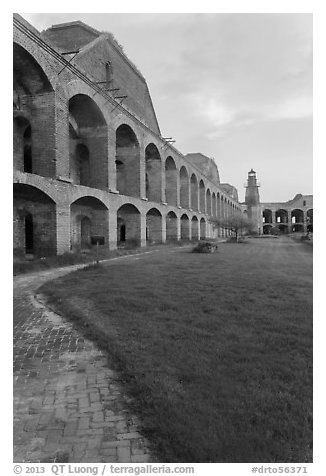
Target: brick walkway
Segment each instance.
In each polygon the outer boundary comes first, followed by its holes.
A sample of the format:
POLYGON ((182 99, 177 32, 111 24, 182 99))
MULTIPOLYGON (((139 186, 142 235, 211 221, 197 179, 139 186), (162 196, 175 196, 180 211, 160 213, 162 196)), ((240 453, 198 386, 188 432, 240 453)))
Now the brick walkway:
POLYGON ((113 371, 108 368, 106 356, 90 341, 82 337, 66 320, 49 310, 33 296, 35 290, 45 281, 67 273, 70 271, 66 268, 26 276, 16 277, 14 281, 14 368, 14 462, 114 462, 121 463, 154 461, 148 450, 149 443, 140 435, 138 419, 128 411, 128 402, 113 371))

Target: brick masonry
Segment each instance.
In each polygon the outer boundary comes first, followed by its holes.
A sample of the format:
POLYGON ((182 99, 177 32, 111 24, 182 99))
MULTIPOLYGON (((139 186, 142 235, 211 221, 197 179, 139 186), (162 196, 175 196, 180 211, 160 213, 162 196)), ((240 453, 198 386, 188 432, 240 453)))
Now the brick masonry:
MULTIPOLYGON (((104 233, 106 245, 113 249, 117 247, 118 225, 121 207, 129 204, 138 215, 123 213, 126 224, 126 239, 146 246, 146 230, 155 228, 155 241, 164 241, 173 234, 166 234, 166 217, 172 210, 177 218, 177 229, 181 228, 180 217, 187 214, 189 230, 183 236, 200 236, 190 225, 193 217, 205 220, 205 228, 201 227, 200 237, 213 237, 213 228, 209 222, 211 216, 219 216, 222 200, 227 214, 241 213, 241 206, 220 187, 217 169, 213 174, 208 158, 187 158, 162 139, 145 79, 109 34, 102 34, 83 24, 61 26, 41 35, 19 15, 14 15, 14 177, 16 202, 25 201, 26 209, 34 210, 36 223, 41 212, 44 195, 35 193, 35 188, 47 195, 54 209, 44 222, 44 232, 39 236, 36 225, 34 232, 34 254, 40 256, 71 251, 81 240, 81 234, 76 238, 76 207, 82 197, 91 197, 85 217, 90 217, 93 233, 104 233), (94 81, 101 79, 111 81, 127 98, 122 108, 113 100, 114 93, 110 94, 99 88, 94 81), (32 170, 27 172, 24 153, 24 132, 29 125, 31 129, 32 170), (67 49, 71 42, 81 49, 69 66, 59 52, 67 49), (106 209, 106 213, 102 213, 103 229, 98 230, 98 209, 106 209), (206 205, 207 197, 215 197, 213 209, 206 205), (199 209, 199 183, 202 184, 201 213, 199 209), (87 150, 81 159, 80 144, 87 150), (161 222, 153 225, 153 215, 161 222), (109 61, 112 67, 108 73, 106 65, 109 61), (190 188, 190 177, 194 178, 190 188)), ((16 213, 15 250, 20 253, 26 251, 24 219, 16 213)))
POLYGON ((138 419, 128 408, 130 402, 124 394, 123 389, 116 374, 108 367, 106 354, 77 332, 70 323, 45 307, 40 296, 34 296, 35 289, 47 280, 64 274, 79 267, 75 266, 70 268, 49 271, 34 275, 16 277, 14 283, 14 462, 103 462, 122 463, 155 461, 149 450, 149 442, 142 436, 138 419))

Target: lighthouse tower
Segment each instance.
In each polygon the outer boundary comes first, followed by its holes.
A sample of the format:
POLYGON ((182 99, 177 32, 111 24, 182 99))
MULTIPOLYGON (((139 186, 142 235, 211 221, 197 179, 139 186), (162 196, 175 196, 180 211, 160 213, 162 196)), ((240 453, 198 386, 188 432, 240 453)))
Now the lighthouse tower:
POLYGON ((248 178, 246 188, 245 198, 245 202, 247 209, 248 218, 253 222, 252 231, 261 234, 262 232, 262 217, 260 201, 259 190, 260 184, 257 182, 256 173, 252 168, 248 173, 248 178))

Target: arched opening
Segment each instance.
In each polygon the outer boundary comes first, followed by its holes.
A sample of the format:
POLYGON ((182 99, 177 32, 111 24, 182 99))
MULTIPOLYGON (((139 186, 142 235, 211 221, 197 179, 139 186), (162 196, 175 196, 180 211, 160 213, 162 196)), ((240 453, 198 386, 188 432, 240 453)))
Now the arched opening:
POLYGON ((283 234, 288 234, 289 232, 289 228, 288 224, 284 224, 280 223, 277 227, 278 228, 280 233, 283 234))
POLYGON ((135 206, 131 204, 125 204, 118 209, 117 214, 117 223, 118 233, 120 232, 120 236, 118 235, 118 246, 126 246, 131 248, 140 246, 141 242, 141 218, 139 210, 135 206))
POLYGON ((210 217, 212 214, 212 206, 211 193, 209 188, 206 193, 206 201, 207 213, 210 217))
POLYGON ((273 223, 272 214, 272 210, 268 209, 264 209, 263 212, 263 223, 269 224, 273 223))
POLYGON ((157 148, 154 144, 149 144, 145 150, 145 156, 146 178, 146 195, 149 201, 162 202, 162 169, 161 158, 157 148))
POLYGON ((117 220, 117 240, 118 246, 121 246, 126 240, 126 225, 124 219, 123 219, 120 217, 118 217, 117 220))
POLYGON ((185 214, 184 213, 181 217, 181 239, 185 240, 189 240, 190 238, 190 222, 188 216, 185 214))
POLYGON ((14 166, 17 170, 49 177, 56 177, 56 135, 54 131, 55 116, 56 112, 54 92, 50 82, 42 68, 29 52, 15 42, 13 48, 13 113, 15 118, 13 135, 14 143, 14 166))
POLYGON ((140 197, 140 147, 136 136, 133 130, 128 125, 124 124, 119 126, 116 132, 116 157, 117 179, 117 189, 120 194, 135 197, 140 197))
POLYGON ((76 159, 78 163, 77 174, 78 179, 75 181, 81 185, 87 186, 91 186, 90 179, 90 171, 89 152, 88 148, 83 144, 77 144, 76 149, 76 159))
POLYGON ((169 156, 166 160, 165 165, 165 188, 166 202, 170 205, 177 206, 177 171, 175 163, 172 157, 169 156))
POLYGON ((154 208, 150 210, 149 210, 146 215, 146 222, 147 236, 146 238, 149 244, 160 243, 162 242, 162 216, 160 212, 156 209, 154 208))
POLYGON ((31 127, 32 126, 28 125, 25 130, 24 135, 23 133, 24 147, 24 159, 23 157, 24 163, 24 172, 28 173, 32 173, 33 172, 32 161, 32 156, 31 135, 31 127))
POLYGON ((222 213, 221 208, 221 198, 219 192, 217 194, 217 218, 219 218, 220 219, 222 215, 220 214, 222 213))
POLYGON ((206 213, 205 196, 205 186, 203 180, 200 180, 199 185, 199 209, 202 213, 206 213))
POLYGON ((199 240, 199 224, 198 220, 196 216, 194 216, 191 221, 191 239, 194 240, 199 240))
MULTIPOLYGON (((221 220, 225 220, 226 218, 226 201, 224 196, 222 194, 221 197, 221 208, 220 206, 221 217, 220 215, 221 220)), ((222 227, 220 229, 220 236, 224 237, 227 235, 227 231, 222 227)))
POLYGON ((293 233, 297 233, 298 232, 303 233, 304 231, 304 225, 301 223, 296 223, 291 225, 291 230, 293 233))
POLYGON ((56 254, 56 207, 55 203, 47 194, 35 187, 24 184, 14 184, 13 209, 13 236, 14 254, 17 256, 23 256, 27 253, 36 256, 47 256, 56 254))
POLYGON ((217 201, 215 192, 213 192, 212 197, 212 215, 215 219, 217 215, 217 201))
POLYGON ((206 237, 206 222, 204 218, 203 217, 200 221, 200 239, 205 239, 206 237))
POLYGON ((101 246, 108 246, 108 209, 104 203, 95 197, 89 196, 85 196, 78 199, 72 203, 70 208, 71 220, 71 250, 76 251, 91 249, 98 244, 101 246))
POLYGON ((117 160, 115 161, 116 167, 116 172, 117 190, 122 194, 127 194, 122 192, 126 192, 126 173, 124 164, 121 160, 117 160))
POLYGON ((81 241, 81 247, 82 249, 86 249, 91 247, 91 220, 86 216, 82 216, 80 217, 81 241))
POLYGON ((278 224, 281 223, 281 224, 288 223, 288 214, 287 210, 283 209, 278 209, 275 214, 276 223, 278 224))
POLYGON ((107 125, 103 115, 96 103, 89 96, 82 94, 78 94, 69 99, 69 119, 70 125, 69 130, 70 152, 70 177, 74 183, 104 190, 108 189, 108 152, 107 144, 108 140, 107 125))
POLYGON ((263 225, 263 233, 264 235, 268 235, 272 234, 272 230, 273 228, 271 224, 266 224, 268 225, 263 225))
POLYGON ((308 211, 307 209, 307 232, 312 233, 313 231, 313 209, 309 209, 308 211))
POLYGON ((28 173, 33 173, 32 156, 32 135, 31 126, 29 120, 23 115, 19 115, 19 113, 14 114, 13 129, 13 163, 14 169, 22 171, 28 173))
POLYGON ((32 214, 28 213, 25 216, 25 253, 28 254, 34 254, 34 235, 33 218, 32 214))
MULTIPOLYGON (((295 209, 291 211, 291 221, 292 225, 303 225, 304 219, 304 214, 303 210, 299 209, 295 209)), ((293 227, 293 231, 301 231, 301 227, 293 227)))
POLYGON ((189 208, 189 177, 187 171, 187 170, 183 165, 180 170, 180 204, 182 208, 189 208))
POLYGON ((177 217, 175 213, 171 211, 167 214, 166 219, 166 240, 169 241, 173 241, 177 240, 178 236, 178 230, 177 217))
POLYGON ((191 209, 195 211, 198 211, 198 182, 196 177, 195 174, 192 174, 191 179, 191 209))

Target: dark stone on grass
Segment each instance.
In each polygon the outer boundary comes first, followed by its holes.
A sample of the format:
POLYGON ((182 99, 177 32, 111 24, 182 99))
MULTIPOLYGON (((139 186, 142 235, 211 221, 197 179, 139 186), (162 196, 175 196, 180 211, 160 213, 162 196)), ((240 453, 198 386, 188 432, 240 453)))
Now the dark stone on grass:
POLYGON ((197 253, 215 253, 218 249, 218 247, 216 243, 214 243, 203 241, 204 242, 199 242, 192 250, 192 252, 197 253))

